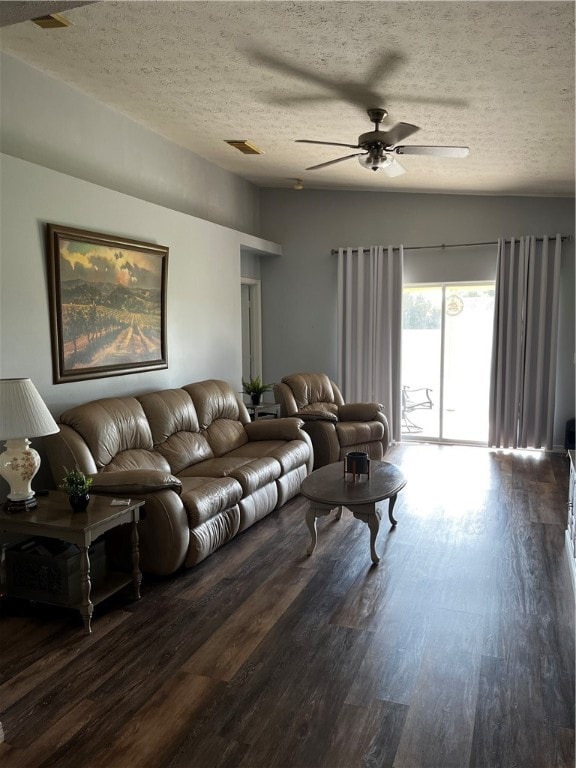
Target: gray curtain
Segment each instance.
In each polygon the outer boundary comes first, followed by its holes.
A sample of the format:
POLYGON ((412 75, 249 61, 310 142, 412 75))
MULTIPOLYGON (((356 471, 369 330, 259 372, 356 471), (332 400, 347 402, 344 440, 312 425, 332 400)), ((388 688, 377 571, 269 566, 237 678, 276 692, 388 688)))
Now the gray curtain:
POLYGON ((347 402, 378 402, 382 404, 389 423, 391 439, 399 442, 401 438, 401 359, 403 248, 376 246, 367 249, 338 249, 338 381, 347 402))
POLYGON ((557 235, 554 239, 529 237, 498 241, 498 251, 489 415, 489 446, 505 448, 544 448, 552 450, 553 441, 558 323, 558 305, 561 250, 561 236, 557 235))

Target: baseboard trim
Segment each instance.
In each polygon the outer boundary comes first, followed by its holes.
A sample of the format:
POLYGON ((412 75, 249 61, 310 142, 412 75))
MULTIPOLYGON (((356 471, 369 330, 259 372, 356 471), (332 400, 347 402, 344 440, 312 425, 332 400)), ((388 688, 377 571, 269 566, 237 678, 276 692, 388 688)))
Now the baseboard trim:
POLYGON ((567 554, 573 590, 576 597, 576 559, 573 552, 568 530, 566 528, 565 535, 565 540, 566 554, 567 554))

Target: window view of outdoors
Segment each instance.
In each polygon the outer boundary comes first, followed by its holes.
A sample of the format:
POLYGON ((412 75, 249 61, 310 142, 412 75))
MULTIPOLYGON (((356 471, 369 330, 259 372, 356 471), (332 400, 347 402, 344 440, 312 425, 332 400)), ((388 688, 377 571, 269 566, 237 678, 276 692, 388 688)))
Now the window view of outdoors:
POLYGON ((403 409, 402 432, 406 436, 454 441, 486 443, 488 438, 488 407, 494 300, 494 283, 477 284, 456 284, 404 286, 403 297, 402 376, 403 394, 403 409))

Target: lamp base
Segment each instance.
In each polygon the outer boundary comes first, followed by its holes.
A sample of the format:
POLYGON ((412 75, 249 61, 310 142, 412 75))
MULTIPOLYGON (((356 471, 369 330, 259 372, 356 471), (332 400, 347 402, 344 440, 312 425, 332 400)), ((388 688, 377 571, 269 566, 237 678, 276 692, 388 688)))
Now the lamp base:
POLYGON ((17 513, 27 512, 35 509, 38 505, 36 498, 34 497, 27 499, 14 501, 14 500, 7 499, 4 505, 4 510, 10 514, 17 513))

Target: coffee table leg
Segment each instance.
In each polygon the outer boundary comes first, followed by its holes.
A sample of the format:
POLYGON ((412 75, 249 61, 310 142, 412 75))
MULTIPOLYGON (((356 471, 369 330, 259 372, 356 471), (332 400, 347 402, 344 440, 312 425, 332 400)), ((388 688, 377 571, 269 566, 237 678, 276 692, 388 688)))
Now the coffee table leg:
POLYGON ((379 564, 380 558, 376 551, 376 540, 378 535, 380 523, 380 511, 376 505, 373 513, 364 517, 367 523, 370 531, 370 547, 371 559, 374 564, 379 564))
POLYGON ((391 496, 389 500, 388 514, 391 525, 394 526, 397 524, 397 520, 393 517, 393 511, 397 497, 397 493, 396 495, 391 496))
POLYGON ((83 619, 86 634, 91 634, 91 619, 93 611, 93 605, 90 599, 91 586, 90 573, 90 563, 87 545, 80 547, 80 575, 81 597, 80 613, 83 619))
POLYGON ((344 507, 342 505, 337 508, 337 512, 335 516, 336 521, 337 520, 340 520, 342 516, 344 507))
POLYGON ((307 549, 307 555, 310 556, 314 551, 316 546, 317 540, 316 517, 316 510, 311 504, 306 513, 306 521, 308 528, 310 532, 311 540, 310 544, 307 549))

